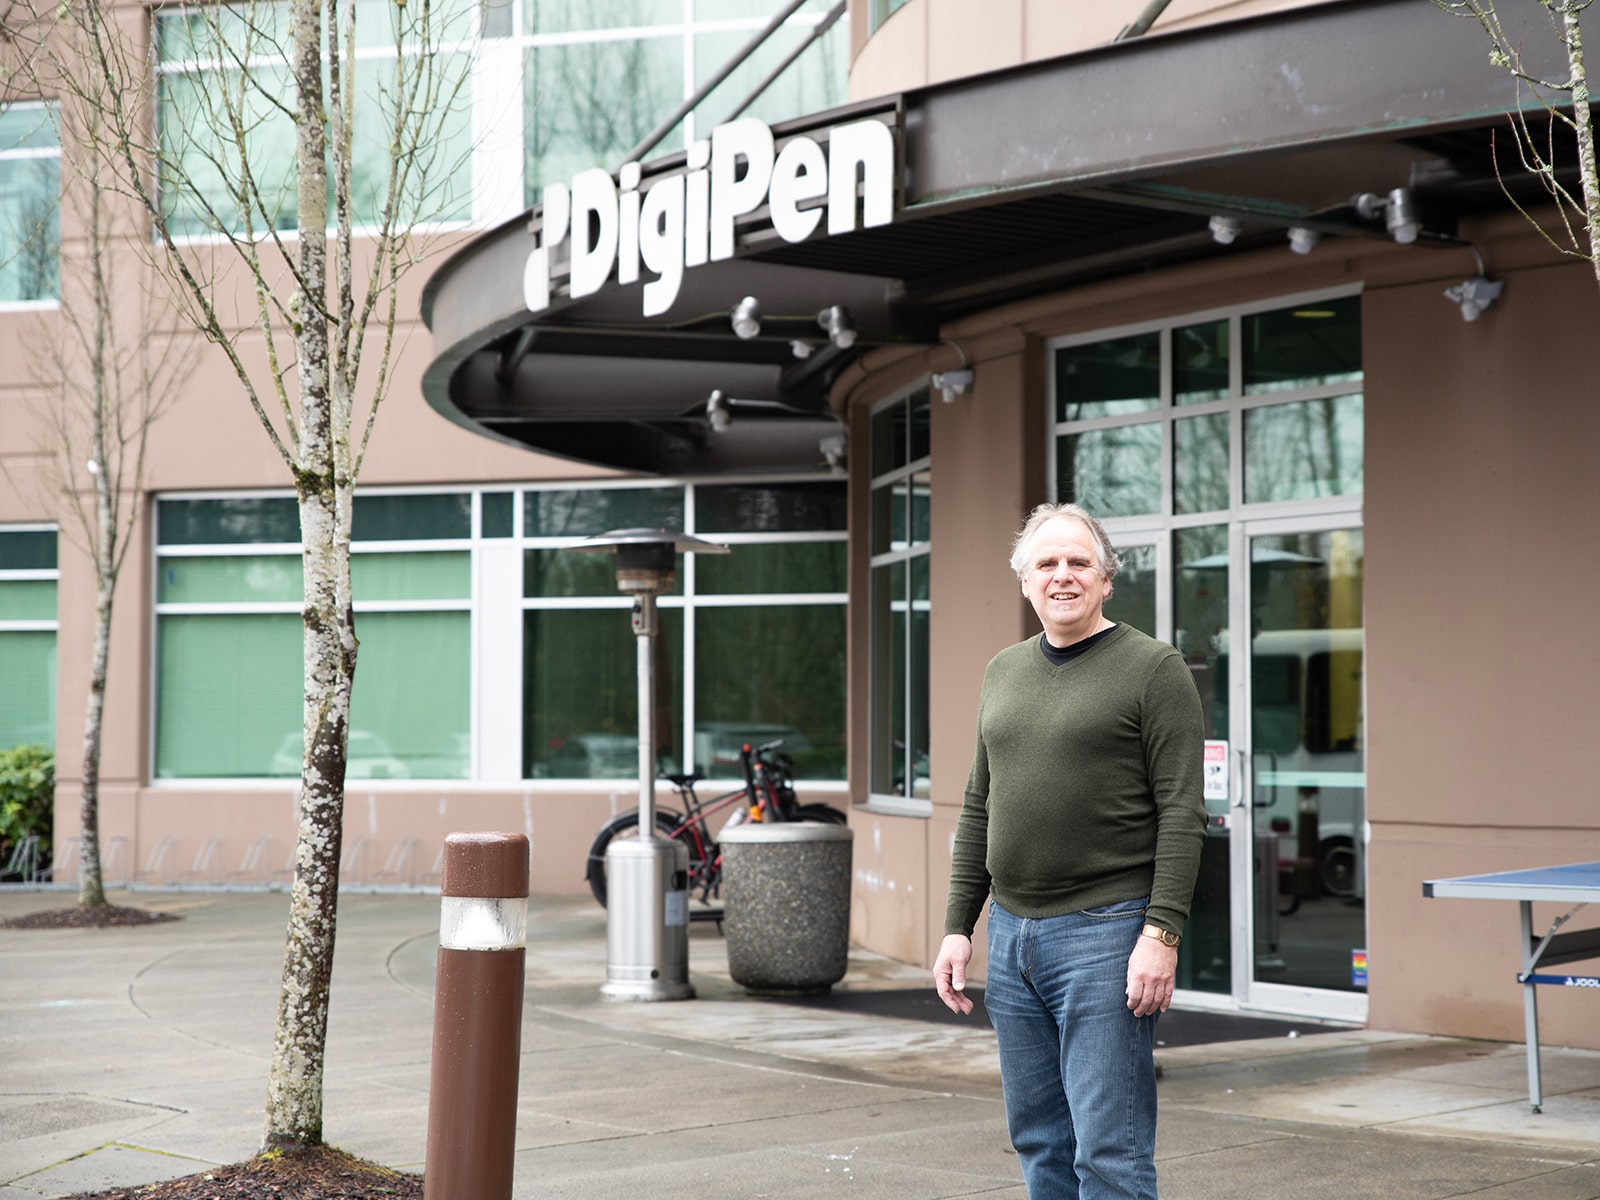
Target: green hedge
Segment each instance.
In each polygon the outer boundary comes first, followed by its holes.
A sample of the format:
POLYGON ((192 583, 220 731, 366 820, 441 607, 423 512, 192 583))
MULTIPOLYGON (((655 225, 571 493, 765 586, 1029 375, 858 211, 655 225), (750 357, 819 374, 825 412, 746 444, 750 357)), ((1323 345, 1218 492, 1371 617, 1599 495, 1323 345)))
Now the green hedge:
POLYGON ((9 862, 13 847, 26 833, 40 834, 39 862, 43 864, 50 862, 55 778, 53 751, 39 745, 22 745, 0 752, 0 870, 9 862))

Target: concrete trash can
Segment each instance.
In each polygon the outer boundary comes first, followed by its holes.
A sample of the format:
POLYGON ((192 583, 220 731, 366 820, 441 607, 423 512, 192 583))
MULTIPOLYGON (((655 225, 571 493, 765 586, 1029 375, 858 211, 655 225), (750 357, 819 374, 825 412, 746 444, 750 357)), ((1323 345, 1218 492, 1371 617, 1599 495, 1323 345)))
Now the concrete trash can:
POLYGON ((847 973, 853 831, 846 826, 807 822, 743 824, 724 829, 719 839, 723 858, 724 935, 730 974, 733 980, 754 994, 818 994, 826 992, 847 973))

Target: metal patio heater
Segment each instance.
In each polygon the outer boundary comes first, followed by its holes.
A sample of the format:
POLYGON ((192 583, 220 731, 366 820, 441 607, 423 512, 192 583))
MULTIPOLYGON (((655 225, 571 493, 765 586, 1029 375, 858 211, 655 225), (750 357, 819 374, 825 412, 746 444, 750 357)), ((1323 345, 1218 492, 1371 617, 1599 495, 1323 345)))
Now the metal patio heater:
POLYGON ((728 547, 668 529, 632 528, 607 532, 568 548, 577 551, 615 551, 618 589, 635 597, 630 620, 636 637, 639 738, 639 838, 611 840, 606 852, 608 902, 607 979, 600 992, 608 999, 650 1001, 686 999, 694 995, 688 980, 688 851, 684 844, 658 836, 655 819, 655 784, 656 780, 654 644, 658 633, 657 596, 673 587, 676 557, 679 552, 728 554, 728 547))

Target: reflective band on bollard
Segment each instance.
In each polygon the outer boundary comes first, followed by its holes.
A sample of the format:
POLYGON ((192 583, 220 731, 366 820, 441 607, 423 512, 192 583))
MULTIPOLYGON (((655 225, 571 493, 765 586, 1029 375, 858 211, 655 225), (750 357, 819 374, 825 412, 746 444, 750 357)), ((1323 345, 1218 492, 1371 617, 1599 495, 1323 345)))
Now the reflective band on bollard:
POLYGON ((529 855, 528 839, 517 833, 450 834, 445 844, 423 1200, 509 1200, 512 1190, 525 959, 529 855))

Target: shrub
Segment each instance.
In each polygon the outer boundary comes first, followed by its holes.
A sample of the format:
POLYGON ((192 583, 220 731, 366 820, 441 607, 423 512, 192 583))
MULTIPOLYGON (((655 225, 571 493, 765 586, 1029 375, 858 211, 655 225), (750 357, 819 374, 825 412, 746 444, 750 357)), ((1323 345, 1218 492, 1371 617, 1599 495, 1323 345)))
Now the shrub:
POLYGON ((0 870, 9 861, 13 846, 25 835, 35 832, 41 836, 39 858, 41 863, 50 862, 50 841, 52 829, 55 775, 53 751, 38 745, 22 745, 0 752, 0 870))

